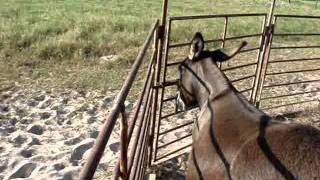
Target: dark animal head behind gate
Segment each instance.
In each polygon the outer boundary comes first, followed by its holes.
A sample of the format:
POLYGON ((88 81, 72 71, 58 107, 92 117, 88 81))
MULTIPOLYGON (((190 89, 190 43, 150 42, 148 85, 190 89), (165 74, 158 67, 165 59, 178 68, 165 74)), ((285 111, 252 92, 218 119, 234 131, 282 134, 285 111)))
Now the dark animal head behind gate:
POLYGON ((205 88, 208 94, 212 93, 202 80, 202 79, 197 76, 198 69, 197 68, 197 64, 201 61, 210 61, 217 65, 216 62, 223 62, 230 59, 236 55, 247 43, 242 41, 242 44, 229 55, 221 50, 220 49, 213 51, 204 50, 205 45, 203 37, 201 33, 197 32, 194 36, 191 42, 190 51, 189 55, 179 66, 179 71, 180 77, 178 83, 178 90, 179 88, 178 97, 179 103, 182 104, 185 109, 198 105, 197 96, 197 89, 195 83, 198 82, 205 88))

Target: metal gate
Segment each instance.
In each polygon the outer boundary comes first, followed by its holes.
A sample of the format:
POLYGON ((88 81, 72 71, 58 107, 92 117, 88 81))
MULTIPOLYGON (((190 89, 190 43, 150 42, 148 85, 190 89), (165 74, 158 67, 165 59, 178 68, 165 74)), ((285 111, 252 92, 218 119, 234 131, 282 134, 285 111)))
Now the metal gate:
POLYGON ((306 39, 309 38, 320 38, 320 31, 314 32, 278 32, 277 27, 281 26, 283 22, 296 22, 300 23, 313 21, 313 23, 320 23, 320 16, 283 15, 274 15, 271 25, 270 33, 268 37, 269 43, 266 45, 268 49, 265 57, 263 60, 266 65, 262 68, 264 72, 261 77, 261 86, 257 96, 256 102, 257 106, 264 110, 276 109, 279 111, 287 111, 286 107, 291 106, 309 103, 313 104, 320 101, 315 97, 320 91, 320 72, 320 52, 319 54, 320 43, 316 44, 310 44, 306 43, 306 45, 298 44, 286 43, 284 37, 288 39, 298 37, 306 39), (301 86, 308 86, 312 85, 309 89, 305 88, 298 88, 301 86), (301 77, 302 73, 305 75, 310 75, 310 77, 301 77), (281 40, 281 43, 273 42, 277 40, 281 40), (294 67, 290 69, 285 67, 294 67))
POLYGON ((317 102, 315 94, 320 93, 320 85, 312 87, 308 90, 297 91, 292 93, 292 88, 295 89, 297 85, 307 86, 320 82, 320 54, 316 50, 311 56, 303 54, 298 58, 289 58, 277 57, 277 50, 284 52, 289 49, 319 49, 320 45, 284 45, 275 42, 278 37, 282 42, 284 37, 293 37, 297 36, 310 37, 320 37, 320 32, 277 32, 276 28, 281 25, 281 20, 286 18, 296 20, 320 20, 320 16, 273 15, 275 0, 274 0, 269 14, 258 13, 191 16, 176 16, 167 18, 168 6, 168 0, 163 0, 163 12, 161 22, 157 19, 152 26, 146 39, 118 96, 111 113, 105 122, 88 159, 80 175, 80 179, 85 180, 92 178, 115 126, 119 115, 121 115, 119 121, 121 125, 120 149, 118 163, 115 167, 113 175, 114 179, 143 179, 147 168, 187 152, 191 142, 191 133, 193 121, 196 117, 196 109, 190 110, 194 113, 184 112, 177 108, 175 94, 177 90, 176 83, 178 78, 173 74, 177 71, 177 67, 186 53, 177 54, 173 51, 184 52, 180 48, 188 47, 189 42, 175 42, 172 33, 174 32, 173 24, 183 21, 190 21, 209 20, 213 25, 216 20, 223 21, 221 37, 209 38, 206 42, 207 46, 214 45, 224 48, 239 40, 249 40, 254 45, 243 50, 237 59, 219 65, 236 88, 247 97, 250 102, 266 110, 271 110, 308 102, 317 102), (132 88, 133 82, 137 81, 136 77, 141 66, 150 56, 150 60, 140 95, 132 112, 127 112, 124 104, 129 92, 132 88), (245 18, 257 18, 256 31, 231 37, 228 33, 232 21, 245 18), (290 63, 300 63, 313 61, 312 68, 288 70, 283 67, 290 63), (309 79, 295 79, 293 74, 313 73, 309 79), (298 101, 286 103, 282 98, 297 97, 302 97, 298 101), (287 82, 282 81, 286 78, 279 77, 290 74, 287 82), (287 91, 275 91, 274 88, 287 89, 287 91), (305 94, 312 94, 306 98, 305 94), (279 104, 283 100, 285 103, 279 104))
POLYGON ((189 48, 189 42, 181 42, 183 43, 172 42, 171 36, 173 24, 179 21, 194 21, 207 19, 211 20, 213 25, 215 20, 222 20, 224 23, 220 38, 210 39, 205 41, 207 45, 214 43, 219 43, 220 47, 224 48, 226 44, 238 40, 255 39, 255 45, 241 51, 241 56, 250 56, 250 58, 232 60, 231 64, 224 63, 220 64, 220 67, 229 78, 234 86, 249 99, 253 100, 254 91, 257 89, 256 84, 259 77, 257 75, 258 68, 261 64, 261 58, 260 58, 263 48, 263 43, 267 14, 260 14, 254 13, 252 14, 233 14, 215 15, 193 16, 188 16, 170 17, 167 22, 166 35, 165 39, 163 76, 159 87, 161 89, 159 115, 158 116, 157 128, 154 158, 154 162, 161 162, 173 157, 177 156, 187 151, 191 144, 191 131, 193 123, 193 119, 183 118, 183 120, 177 118, 181 114, 185 114, 186 112, 180 110, 175 106, 177 97, 176 99, 175 93, 177 89, 176 84, 178 76, 171 72, 177 72, 177 67, 181 62, 185 55, 185 53, 179 58, 170 58, 170 52, 185 47, 189 48), (228 29, 230 22, 234 19, 238 20, 243 18, 254 18, 259 20, 261 24, 257 23, 256 24, 258 31, 250 34, 244 34, 237 36, 228 36, 228 29), (161 131, 164 124, 171 126, 172 127, 161 131), (179 133, 179 137, 175 137, 173 134, 179 133), (180 143, 182 139, 186 143, 180 143), (169 145, 177 148, 170 147, 166 150, 169 145), (243 71, 247 71, 248 73, 243 73, 243 71), (189 130, 189 133, 184 133, 189 130))

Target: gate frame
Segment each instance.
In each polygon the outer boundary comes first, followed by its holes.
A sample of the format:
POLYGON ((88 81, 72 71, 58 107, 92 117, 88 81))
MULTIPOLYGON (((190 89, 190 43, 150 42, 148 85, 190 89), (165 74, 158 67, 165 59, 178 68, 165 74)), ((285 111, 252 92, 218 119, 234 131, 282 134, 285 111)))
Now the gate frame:
MULTIPOLYGON (((259 51, 257 56, 255 72, 256 71, 254 78, 253 84, 250 88, 244 91, 251 90, 250 98, 250 102, 258 107, 257 98, 261 96, 263 84, 260 79, 264 78, 263 73, 264 68, 267 64, 265 60, 264 61, 265 57, 269 56, 270 46, 270 39, 272 39, 272 28, 273 30, 272 20, 274 12, 276 0, 273 0, 270 10, 269 14, 263 13, 234 14, 216 15, 190 16, 171 17, 167 20, 168 8, 168 0, 163 0, 162 19, 162 24, 167 26, 159 26, 160 31, 164 33, 164 29, 166 28, 166 32, 165 34, 161 34, 162 40, 160 41, 164 44, 160 45, 165 48, 163 49, 159 48, 159 52, 161 57, 162 57, 161 61, 164 61, 163 73, 162 82, 157 82, 155 89, 162 88, 160 98, 160 104, 158 110, 158 117, 153 120, 157 120, 157 130, 156 137, 153 136, 152 138, 156 138, 155 143, 152 139, 153 144, 151 144, 153 151, 149 151, 149 165, 155 164, 160 159, 157 159, 158 143, 159 138, 160 130, 161 119, 165 119, 161 115, 164 98, 164 91, 165 87, 169 86, 176 85, 176 81, 166 81, 166 76, 169 45, 169 38, 171 29, 171 25, 172 21, 176 20, 199 19, 222 17, 225 17, 224 30, 223 37, 221 38, 222 42, 221 47, 224 48, 226 39, 226 35, 228 24, 228 16, 238 17, 245 16, 266 15, 262 26, 259 51), (153 159, 151 163, 151 156, 153 156, 153 159), (162 56, 163 52, 164 54, 163 58, 162 56), (267 23, 266 18, 268 18, 267 23), (163 21, 164 19, 167 23, 163 21)), ((169 156, 191 146, 191 144, 188 144, 169 153, 163 156, 169 156)), ((192 124, 192 122, 187 123, 173 129, 181 128, 181 127, 192 124)), ((157 106, 159 102, 155 101, 155 105, 153 106, 157 106)), ((170 116, 181 112, 176 112, 170 115, 170 116)), ((173 141, 175 142, 183 138, 178 138, 180 139, 173 141)), ((210 40, 206 42, 215 42, 210 40)), ((221 68, 222 66, 222 62, 219 66, 221 68)), ((168 99, 174 100, 174 97, 168 99)), ((188 137, 188 135, 183 137, 184 138, 188 137)), ((182 155, 180 154, 174 157, 182 155)), ((182 45, 187 45, 185 44, 179 44, 182 45)), ((161 70, 156 70, 161 72, 161 70)), ((159 90, 156 91, 159 93, 159 90)), ((161 68, 161 64, 159 67, 161 68)), ((170 142, 166 144, 170 144, 170 142)))

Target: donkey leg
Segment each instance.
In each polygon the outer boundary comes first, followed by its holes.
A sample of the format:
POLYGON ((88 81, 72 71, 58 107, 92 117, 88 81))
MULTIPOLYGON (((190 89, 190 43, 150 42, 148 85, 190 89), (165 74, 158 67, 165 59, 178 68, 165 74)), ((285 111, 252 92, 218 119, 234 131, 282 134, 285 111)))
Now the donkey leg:
POLYGON ((195 149, 192 149, 189 154, 188 161, 188 163, 186 173, 186 180, 199 180, 197 179, 201 180, 201 178, 198 173, 197 170, 197 169, 194 163, 194 157, 193 157, 194 155, 193 150, 195 149))

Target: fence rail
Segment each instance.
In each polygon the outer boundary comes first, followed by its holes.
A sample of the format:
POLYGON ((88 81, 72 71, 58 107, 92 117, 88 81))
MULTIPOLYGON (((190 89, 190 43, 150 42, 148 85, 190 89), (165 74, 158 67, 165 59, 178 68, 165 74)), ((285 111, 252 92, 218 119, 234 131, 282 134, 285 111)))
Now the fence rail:
MULTIPOLYGON (((145 58, 146 53, 154 35, 159 25, 158 19, 152 26, 144 43, 136 59, 126 80, 123 85, 110 114, 104 124, 91 151, 89 158, 81 172, 79 179, 83 180, 92 179, 95 171, 102 156, 106 145, 114 128, 117 119, 121 112, 122 112, 124 118, 125 111, 124 107, 124 103, 126 99, 143 61, 145 58)), ((154 65, 154 57, 153 55, 149 68, 147 76, 147 82, 144 84, 149 84, 147 89, 150 91, 151 83, 150 77, 151 77, 149 72, 153 69, 154 65)), ((124 172, 120 172, 120 162, 116 167, 115 174, 114 176, 117 177, 121 174, 125 178, 131 175, 129 171, 129 174, 126 168, 124 172)), ((129 128, 129 133, 127 141, 129 144, 131 139, 133 130, 138 116, 135 115, 129 128)), ((136 169, 137 164, 134 166, 131 165, 133 161, 131 155, 129 162, 129 169, 136 169)), ((123 144, 122 145, 123 141, 121 141, 121 147, 128 148, 128 144, 123 144)), ((120 159, 121 163, 126 163, 124 159, 120 159)), ((138 108, 141 108, 141 102, 140 100, 138 108)), ((146 108, 148 104, 144 103, 144 108, 146 108)), ((138 109, 135 114, 136 114, 140 111, 138 109)), ((136 152, 132 151, 129 153, 132 154, 131 152, 136 152)), ((143 117, 139 119, 144 119, 143 117)), ((137 133, 140 134, 140 132, 137 133)))

